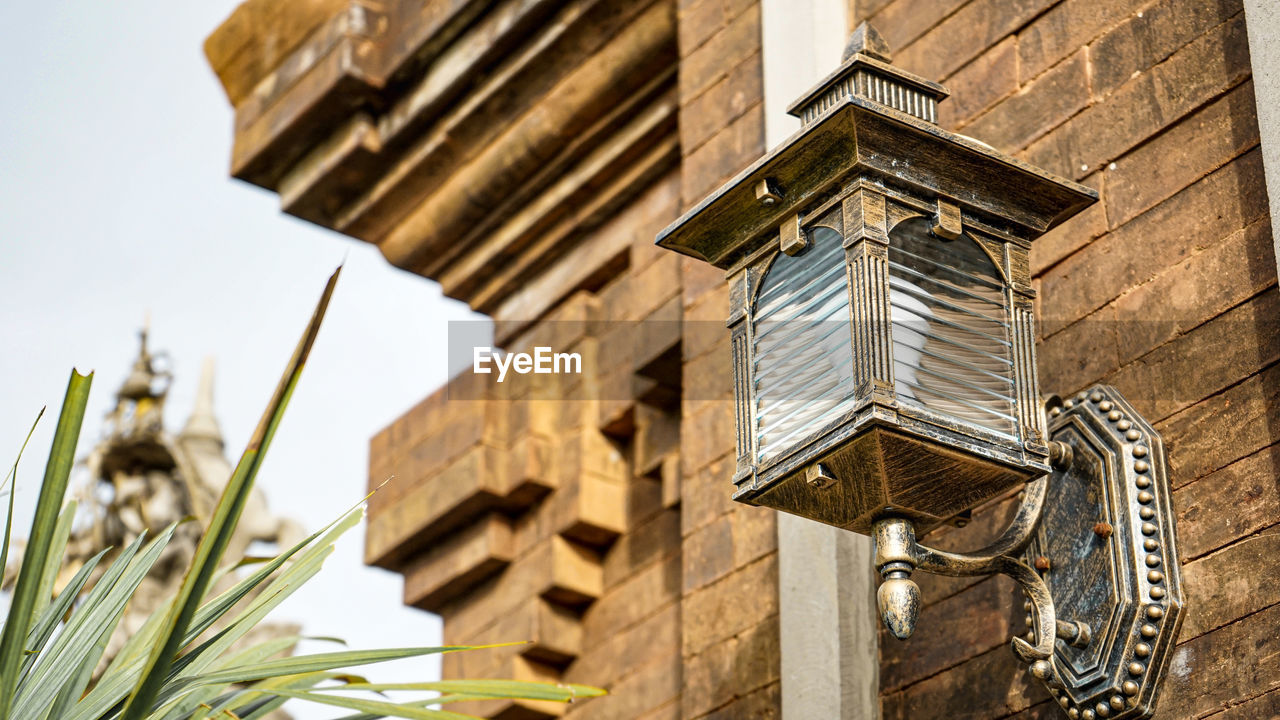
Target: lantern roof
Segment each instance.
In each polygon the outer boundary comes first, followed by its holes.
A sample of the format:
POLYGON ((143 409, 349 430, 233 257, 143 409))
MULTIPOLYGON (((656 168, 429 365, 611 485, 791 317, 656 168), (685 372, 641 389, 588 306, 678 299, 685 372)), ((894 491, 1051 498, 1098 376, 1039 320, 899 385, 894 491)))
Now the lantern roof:
POLYGON ((856 183, 867 181, 931 198, 944 198, 1015 235, 1032 240, 1097 201, 1098 192, 1000 152, 972 138, 942 129, 933 121, 935 103, 948 95, 944 87, 904 72, 884 61, 888 49, 872 28, 864 25, 856 31, 842 66, 797 100, 789 111, 801 117, 803 128, 699 203, 659 234, 656 244, 726 269, 775 239, 770 232, 786 218, 856 183), (766 182, 773 192, 766 203, 757 197, 756 188, 766 182))

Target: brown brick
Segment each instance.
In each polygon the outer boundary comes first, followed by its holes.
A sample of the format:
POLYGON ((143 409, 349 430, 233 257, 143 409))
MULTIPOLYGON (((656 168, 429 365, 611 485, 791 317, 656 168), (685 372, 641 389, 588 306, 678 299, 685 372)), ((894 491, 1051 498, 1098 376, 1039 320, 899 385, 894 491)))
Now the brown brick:
POLYGON ((874 17, 874 15, 893 2, 895 0, 849 0, 848 7, 848 13, 851 26, 852 27, 864 20, 874 17))
POLYGON ((1094 42, 1090 49, 1093 62, 1093 88, 1095 97, 1105 97, 1125 82, 1134 74, 1156 65, 1199 36, 1239 13, 1243 7, 1240 0, 1162 0, 1144 7, 1141 16, 1134 14, 1094 42))
POLYGON ((1177 519, 1179 552, 1184 562, 1195 559, 1224 545, 1273 525, 1280 519, 1280 489, 1274 479, 1280 476, 1280 446, 1273 445, 1184 486, 1173 494, 1173 498, 1177 519))
POLYGON ((726 288, 723 272, 704 262, 687 257, 681 257, 681 274, 683 282, 683 297, 685 306, 689 307, 697 303, 700 299, 717 290, 726 288))
POLYGON ((633 528, 648 521, 662 511, 663 507, 662 487, 660 479, 651 477, 638 478, 633 482, 629 483, 627 489, 628 493, 627 508, 628 515, 627 522, 627 529, 633 528))
POLYGON ((561 667, 580 656, 583 652, 581 620, 573 610, 536 598, 518 607, 515 612, 505 615, 483 636, 483 640, 492 643, 530 641, 527 645, 519 646, 518 653, 534 661, 561 667))
MULTIPOLYGON (((1119 368, 1117 326, 1113 309, 1108 306, 1083 318, 1057 333, 1039 342, 1037 348, 1041 386, 1044 392, 1052 392, 1066 395, 1098 381, 1119 368)), ((1045 301, 1047 305, 1053 302, 1047 296, 1045 301)))
POLYGON ((917 0, 893 0, 870 16, 863 15, 881 33, 891 49, 895 52, 906 48, 916 39, 950 14, 957 8, 964 4, 965 0, 938 0, 926 3, 922 3, 917 0))
POLYGON ((490 513, 452 536, 426 553, 413 559, 402 571, 405 575, 404 603, 436 612, 443 603, 465 593, 476 584, 505 567, 514 559, 514 545, 510 520, 501 515, 490 513))
POLYGON ((682 151, 686 154, 691 153, 722 128, 762 101, 763 96, 762 85, 763 76, 760 56, 758 53, 749 57, 730 70, 728 75, 692 101, 682 110, 680 127, 682 151))
POLYGON ((910 686, 903 691, 882 696, 883 720, 906 720, 918 718, 942 718, 951 716, 956 708, 963 708, 969 718, 999 718, 1025 709, 1048 698, 1047 692, 1032 679, 1007 646, 1003 644, 943 673, 930 677, 910 686))
MULTIPOLYGON (((1049 268, 1083 247, 1107 231, 1105 203, 1099 201, 1064 223, 1034 241, 1030 255, 1031 270, 1034 276, 1040 276, 1049 268)), ((1100 172, 1083 179, 1083 184, 1099 191, 1100 197, 1104 191, 1103 184, 1106 176, 1100 172)))
POLYGON ((1205 716, 1243 698, 1253 697, 1280 687, 1280 635, 1274 631, 1280 624, 1280 606, 1273 605, 1266 610, 1183 644, 1175 650, 1163 687, 1155 720, 1171 720, 1205 716))
POLYGON ((681 48, 682 60, 679 65, 679 94, 681 106, 686 106, 740 63, 758 50, 760 46, 760 12, 758 4, 753 4, 747 10, 731 20, 728 25, 698 47, 685 55, 685 49, 681 48))
POLYGON ((1032 144, 1025 153, 1025 160, 1068 178, 1080 178, 1115 159, 1212 98, 1237 85, 1249 76, 1250 68, 1243 19, 1237 18, 1198 38, 1155 67, 1130 79, 1108 98, 1091 106, 1055 131, 1032 144))
POLYGON ((694 471, 681 468, 681 523, 682 533, 686 535, 711 520, 731 510, 734 504, 731 498, 733 487, 731 481, 737 460, 726 455, 707 465, 694 471))
POLYGON ((466 524, 473 517, 496 506, 504 495, 506 490, 497 453, 489 448, 477 445, 474 449, 434 476, 407 483, 407 488, 398 501, 381 504, 377 509, 370 507, 370 517, 365 539, 365 559, 367 563, 393 568, 408 554, 430 541, 466 524))
POLYGON ((714 645, 686 661, 682 707, 683 716, 691 718, 699 717, 761 687, 777 681, 779 677, 779 629, 777 616, 773 616, 738 636, 732 637, 714 645))
POLYGON ((678 698, 665 705, 640 716, 637 720, 680 720, 680 704, 678 698))
POLYGON ((702 401, 719 400, 732 400, 734 391, 733 378, 733 366, 729 334, 724 329, 720 322, 721 341, 698 356, 687 361, 684 366, 684 396, 689 399, 702 401))
POLYGON ((1280 691, 1273 690, 1260 696, 1253 698, 1214 716, 1214 720, 1256 720, 1262 718, 1273 718, 1280 717, 1280 691))
POLYGON ((752 564, 740 569, 716 582, 686 595, 683 602, 682 640, 683 654, 687 657, 701 652, 712 644, 743 632, 777 613, 777 555, 770 555, 752 564))
POLYGON ((763 150, 763 114, 761 105, 755 105, 731 124, 723 129, 685 158, 683 196, 686 207, 694 205, 723 182, 759 157, 763 150))
POLYGON ((740 504, 736 504, 730 516, 733 546, 733 562, 736 567, 743 567, 777 549, 777 513, 769 509, 740 504))
POLYGON ((760 0, 725 0, 726 13, 730 18, 734 18, 752 7, 756 7, 760 4, 760 0))
POLYGON ((695 476, 698 470, 716 459, 733 451, 735 434, 735 412, 733 402, 729 400, 700 402, 703 408, 691 414, 686 414, 681 424, 682 474, 686 476, 695 476))
MULTIPOLYGON (((561 717, 567 712, 568 706, 561 702, 517 699, 466 702, 450 705, 451 710, 479 717, 502 718, 517 718, 521 720, 545 720, 561 717)), ((554 683, 560 678, 556 668, 517 654, 511 654, 493 674, 501 678, 527 682, 554 683)))
POLYGON ((1183 584, 1187 602, 1187 612, 1179 639, 1184 642, 1226 625, 1280 602, 1280 534, 1270 532, 1247 538, 1193 562, 1183 568, 1183 584))
POLYGON ((628 508, 629 497, 627 485, 609 481, 593 474, 583 474, 572 484, 564 485, 552 495, 549 502, 551 527, 558 533, 579 542, 596 547, 605 547, 627 530, 628 508))
POLYGON ((1125 291, 1146 281, 1165 268, 1183 261, 1209 244, 1228 236, 1266 214, 1266 196, 1262 178, 1261 156, 1257 151, 1249 153, 1190 186, 1154 208, 1099 239, 1043 274, 1041 301, 1042 333, 1050 335, 1125 291), (1160 248, 1157 254, 1147 248, 1160 248))
POLYGON ((718 518, 698 529, 686 537, 683 544, 683 586, 685 593, 698 589, 725 576, 735 568, 731 520, 729 514, 718 518))
POLYGON ((467 597, 447 604, 439 610, 444 622, 446 642, 457 643, 471 642, 484 630, 491 627, 498 620, 546 591, 553 579, 552 560, 552 540, 548 538, 539 543, 528 552, 520 556, 503 571, 475 588, 467 597))
POLYGON ((681 685, 678 656, 672 654, 666 658, 629 672, 617 682, 609 686, 610 694, 581 703, 575 703, 570 718, 577 720, 595 720, 599 718, 629 719, 642 715, 666 704, 679 697, 681 685))
POLYGON ((965 133, 1007 152, 1015 152, 1059 124, 1084 107, 1089 101, 1088 76, 1086 50, 1083 49, 1013 95, 1004 100, 966 126, 965 133))
POLYGON ((682 477, 680 471, 679 455, 671 455, 664 458, 660 471, 661 493, 661 500, 663 508, 670 509, 680 505, 682 489, 682 477))
POLYGON ((737 720, 741 718, 750 718, 754 720, 777 720, 782 716, 781 703, 781 690, 780 683, 774 682, 748 695, 738 698, 716 711, 703 716, 707 720, 737 720))
POLYGON ((669 603, 636 625, 624 631, 616 631, 599 642, 587 646, 580 662, 566 673, 567 679, 576 678, 581 682, 600 683, 608 679, 623 678, 630 672, 655 662, 668 659, 679 645, 680 623, 679 606, 674 603, 669 603))
POLYGON ((678 30, 678 44, 681 57, 686 57, 724 26, 725 20, 724 6, 722 0, 699 0, 679 9, 677 14, 678 30))
MULTIPOLYGON (((1142 357, 1107 379, 1151 422, 1156 422, 1236 383, 1242 375, 1252 374, 1280 359, 1280 325, 1274 321, 1280 314, 1280 293, 1270 290, 1142 357)), ((1136 336, 1164 330, 1183 321, 1175 314, 1171 320, 1149 312, 1130 316, 1143 319, 1120 322, 1117 331, 1122 349, 1136 336)), ((1231 288, 1219 288, 1207 282, 1188 282, 1168 295, 1160 296, 1167 304, 1191 294, 1207 299, 1206 303, 1220 291, 1225 295, 1224 304, 1233 300, 1231 288)), ((1191 276, 1190 280, 1229 279, 1229 265, 1227 272, 1191 276)))
MULTIPOLYGON (((952 94, 938 106, 938 123, 945 128, 962 128, 975 116, 988 108, 997 101, 1015 92, 1019 86, 1017 76, 1017 38, 1010 36, 991 48, 950 77, 947 84, 952 94)), ((908 5, 904 0, 898 4, 908 5)))
POLYGON ((673 297, 679 295, 681 288, 681 258, 672 252, 631 276, 630 287, 631 315, 637 319, 646 317, 673 297))
POLYGON ((550 540, 549 553, 549 571, 541 595, 555 602, 570 606, 578 606, 595 600, 603 594, 603 576, 600 557, 593 549, 554 535, 550 540))
POLYGON ((1126 18, 1129 13, 1142 5, 1142 0, 1065 0, 1044 13, 1018 34, 1020 82, 1024 83, 1037 76, 1106 30, 1126 18))
POLYGON ((1185 410, 1156 425, 1166 442, 1170 458, 1170 483, 1175 487, 1180 487, 1273 444, 1272 428, 1280 427, 1280 366, 1273 366, 1234 386, 1185 410))
POLYGON ((727 284, 721 282, 719 287, 704 295, 692 304, 686 306, 683 325, 682 352, 685 360, 698 357, 714 349, 718 349, 729 335, 725 322, 729 315, 729 294, 727 284))
POLYGON ((509 507, 526 508, 558 487, 557 478, 551 467, 551 445, 547 440, 532 434, 525 434, 511 444, 507 454, 507 463, 504 475, 505 485, 505 504, 509 507))
POLYGON ((614 544, 604 556, 604 582, 606 588, 613 588, 621 583, 629 581, 637 573, 680 549, 680 520, 678 512, 669 510, 658 513, 645 521, 635 525, 614 544))
POLYGON ((1012 582, 1002 578, 988 578, 961 593, 929 606, 912 637, 906 641, 897 640, 882 629, 880 633, 881 683, 882 692, 897 689, 918 681, 997 647, 1007 648, 1010 637, 1025 632, 1020 592, 1016 591, 1012 582))
POLYGON ((1051 4, 1053 0, 972 0, 900 52, 894 54, 895 63, 930 80, 941 81, 1004 37, 1012 33, 1051 4))
POLYGON ((648 565, 620 584, 610 586, 604 596, 590 607, 583 615, 584 643, 589 647, 605 641, 608 637, 632 626, 679 599, 681 590, 681 558, 677 555, 667 555, 659 562, 648 565))
POLYGON ((1259 140, 1252 82, 1246 82, 1223 98, 1181 122, 1162 135, 1119 160, 1115 170, 1108 173, 1106 202, 1111 227, 1120 225, 1258 144, 1259 140))

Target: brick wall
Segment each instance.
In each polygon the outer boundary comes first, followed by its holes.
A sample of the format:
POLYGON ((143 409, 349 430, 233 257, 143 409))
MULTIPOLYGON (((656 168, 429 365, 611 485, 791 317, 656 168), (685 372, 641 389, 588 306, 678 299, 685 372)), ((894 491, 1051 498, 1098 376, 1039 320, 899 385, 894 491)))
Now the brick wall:
MULTIPOLYGON (((491 703, 468 710, 501 718, 772 718, 780 712, 776 515, 730 501, 734 427, 725 278, 704 264, 653 248, 654 233, 764 153, 759 0, 400 0, 281 4, 250 0, 211 38, 206 50, 237 111, 236 175, 281 193, 287 212, 379 245, 392 261, 443 283, 447 292, 494 316, 499 343, 513 350, 540 344, 581 351, 599 371, 587 381, 503 386, 464 374, 421 402, 371 441, 370 484, 398 477, 371 500, 367 559, 405 574, 405 601, 443 615, 447 643, 532 639, 530 645, 446 656, 445 676, 558 679, 607 685, 612 695, 566 708, 537 703, 491 703)), ((1032 258, 1041 300, 1040 376, 1046 390, 1067 393, 1097 381, 1115 384, 1163 434, 1169 447, 1188 610, 1158 717, 1261 718, 1280 713, 1280 553, 1277 437, 1280 431, 1276 280, 1242 10, 1234 0, 855 0, 850 20, 870 19, 891 43, 897 65, 948 85, 954 95, 940 106, 942 124, 1100 190, 1102 202, 1036 242, 1032 258)), ((1006 580, 917 576, 926 604, 916 636, 907 643, 881 638, 882 707, 885 718, 1060 717, 1013 659, 1007 638, 1024 631, 1022 605, 1006 580)), ((981 510, 967 528, 936 531, 929 542, 945 549, 972 549, 1000 531, 1012 512, 1008 500, 981 510)))
MULTIPOLYGON (((678 465, 680 421, 666 394, 653 392, 642 349, 679 349, 679 333, 664 341, 652 334, 680 326, 654 320, 680 301, 680 276, 675 257, 653 247, 650 238, 678 212, 678 176, 671 172, 599 232, 622 232, 632 239, 625 265, 596 290, 579 290, 504 346, 514 352, 542 345, 584 356, 583 375, 509 377, 502 385, 470 372, 460 375, 372 439, 370 485, 398 478, 371 498, 366 559, 405 574, 405 602, 442 615, 446 644, 480 644, 530 640, 527 645, 445 655, 444 677, 558 680, 607 686, 611 695, 571 706, 534 702, 493 702, 459 708, 484 717, 535 719, 555 716, 622 719, 679 717, 681 685, 681 519, 678 465), (651 334, 637 343, 639 327, 651 334)), ((678 391, 679 377, 666 382, 678 391)))
MULTIPOLYGON (((728 316, 728 292, 723 273, 691 258, 680 257, 686 330, 683 346, 685 398, 682 404, 682 476, 683 600, 682 645, 685 679, 682 712, 683 718, 766 718, 779 716, 779 653, 777 587, 776 523, 772 511, 732 503, 730 495, 735 456, 729 337, 722 324, 728 316)), ((678 25, 682 201, 686 210, 764 153, 760 7, 754 0, 679 0, 678 25)))
MULTIPOLYGON (((1032 258, 1040 296, 1040 373, 1045 390, 1067 393, 1098 381, 1114 385, 1158 428, 1168 444, 1188 611, 1156 717, 1272 718, 1280 705, 1280 586, 1277 581, 1280 437, 1276 278, 1243 14, 1239 0, 951 0, 934 3, 897 0, 860 3, 862 12, 889 39, 898 65, 948 85, 954 95, 940 106, 941 124, 1101 191, 1100 203, 1035 243, 1032 258)), ((1024 631, 1022 605, 1005 579, 921 578, 925 602, 920 631, 905 644, 882 634, 882 705, 884 717, 1055 718, 1062 714, 1016 665, 1006 639, 1024 631)), ((1006 501, 981 512, 969 529, 940 531, 930 541, 947 548, 972 548, 997 531, 1011 511, 1006 501)))

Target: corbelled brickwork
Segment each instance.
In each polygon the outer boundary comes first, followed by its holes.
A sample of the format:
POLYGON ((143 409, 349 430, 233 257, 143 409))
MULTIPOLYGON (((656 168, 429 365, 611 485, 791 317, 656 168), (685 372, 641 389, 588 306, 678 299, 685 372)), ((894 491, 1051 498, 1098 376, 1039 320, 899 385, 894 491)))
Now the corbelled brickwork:
MULTIPOLYGON (((1156 717, 1264 718, 1274 716, 1280 682, 1276 564, 1280 426, 1277 422, 1278 296, 1243 13, 1239 0, 978 0, 929 3, 896 0, 864 4, 864 10, 894 47, 896 64, 948 85, 953 95, 939 107, 941 124, 1101 191, 1102 202, 1035 243, 1032 258, 1040 295, 1040 369, 1043 388, 1065 394, 1099 381, 1114 385, 1158 428, 1168 444, 1188 611, 1156 717)), ((1056 718, 1063 714, 1019 668, 1007 646, 1009 636, 1026 631, 1020 598, 1005 579, 920 578, 926 604, 917 636, 903 644, 882 633, 882 707, 885 718, 1056 718)), ((973 548, 995 534, 1011 512, 1006 502, 979 514, 969 529, 941 531, 929 539, 941 547, 973 548)))

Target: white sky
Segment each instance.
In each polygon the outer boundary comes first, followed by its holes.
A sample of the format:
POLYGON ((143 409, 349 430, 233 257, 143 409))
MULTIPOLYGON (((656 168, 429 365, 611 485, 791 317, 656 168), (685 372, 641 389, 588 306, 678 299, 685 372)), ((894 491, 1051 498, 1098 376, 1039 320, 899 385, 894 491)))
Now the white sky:
MULTIPOLYGON (((91 447, 136 350, 136 331, 149 311, 153 348, 169 352, 176 375, 166 419, 177 430, 190 409, 203 355, 217 357, 216 407, 233 464, 268 399, 329 272, 346 257, 347 264, 320 337, 259 480, 274 511, 291 515, 312 529, 327 522, 364 495, 369 437, 446 380, 446 323, 476 317, 459 303, 442 299, 437 285, 394 269, 372 248, 280 214, 275 196, 228 178, 232 111, 202 54, 202 41, 234 8, 236 1, 49 1, 4 4, 0 17, 0 317, 5 349, 0 358, 0 465, 8 466, 38 408, 51 407, 20 468, 17 527, 27 526, 69 369, 97 370, 80 451, 91 447)), ((436 618, 401 606, 401 577, 361 565, 362 531, 350 533, 322 573, 276 614, 300 621, 309 634, 341 636, 355 648, 431 644, 440 641, 436 618)), ((437 664, 420 661, 370 674, 398 679, 435 677, 437 664)), ((337 712, 298 704, 290 710, 298 718, 333 717, 337 712)))

